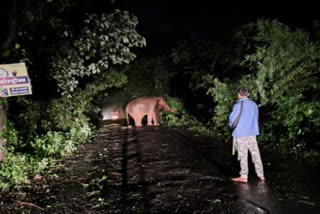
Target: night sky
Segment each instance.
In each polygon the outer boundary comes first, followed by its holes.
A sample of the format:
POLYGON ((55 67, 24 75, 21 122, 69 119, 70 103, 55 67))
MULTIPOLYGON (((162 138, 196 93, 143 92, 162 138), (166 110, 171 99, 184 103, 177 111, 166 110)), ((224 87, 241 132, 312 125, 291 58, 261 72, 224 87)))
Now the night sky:
MULTIPOLYGON (((175 42, 182 39, 205 40, 216 41, 217 39, 232 35, 235 30, 241 25, 246 24, 251 21, 255 21, 260 18, 275 19, 289 26, 293 29, 296 27, 303 28, 311 28, 313 21, 320 18, 320 12, 319 7, 305 1, 299 1, 295 3, 284 3, 280 1, 257 1, 250 3, 243 1, 237 1, 231 2, 226 1, 200 0, 196 1, 166 0, 115 0, 114 6, 122 10, 127 10, 137 16, 139 20, 138 32, 147 39, 148 47, 156 45, 171 44, 173 47, 175 42)), ((8 0, 1 8, 0 23, 5 33, 7 31, 8 19, 10 13, 8 0)), ((91 3, 94 5, 102 2, 102 0, 98 0, 91 3)), ((1 42, 6 34, 0 35, 1 42)), ((104 9, 108 12, 108 7, 104 9)))
POLYGON ((147 37, 160 37, 164 38, 172 36, 176 37, 189 39, 214 40, 217 38, 231 33, 239 26, 261 18, 275 19, 294 28, 296 27, 303 28, 309 28, 314 20, 320 17, 320 13, 317 7, 313 4, 301 1, 297 3, 286 3, 267 1, 259 1, 255 3, 238 3, 224 2, 214 3, 218 1, 197 1, 153 0, 129 0, 124 4, 124 8, 136 15, 139 20, 139 24, 138 29, 141 34, 147 37))

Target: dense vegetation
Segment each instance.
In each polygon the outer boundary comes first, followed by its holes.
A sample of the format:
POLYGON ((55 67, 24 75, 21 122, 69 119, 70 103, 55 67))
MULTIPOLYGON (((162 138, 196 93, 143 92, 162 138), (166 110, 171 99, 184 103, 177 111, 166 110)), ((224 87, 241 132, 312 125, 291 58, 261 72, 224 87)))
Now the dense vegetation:
POLYGON ((58 157, 70 154, 82 143, 89 142, 91 134, 96 130, 101 119, 101 100, 115 92, 123 94, 128 100, 139 96, 150 95, 165 96, 170 106, 178 110, 175 114, 161 113, 161 123, 170 126, 176 126, 188 128, 226 140, 230 140, 230 131, 226 125, 228 115, 236 97, 236 89, 241 86, 247 86, 251 92, 251 98, 257 102, 260 108, 261 143, 268 147, 279 151, 305 155, 318 155, 320 118, 319 99, 320 92, 319 83, 320 43, 317 24, 312 32, 299 29, 293 29, 276 20, 259 20, 241 27, 229 38, 224 40, 208 41, 180 40, 168 51, 159 53, 155 58, 142 53, 137 58, 136 53, 149 43, 137 31, 138 19, 127 11, 117 10, 114 1, 99 3, 95 5, 88 0, 81 3, 69 0, 50 0, 37 2, 37 7, 25 2, 20 21, 14 32, 8 31, 8 39, 2 37, 1 64, 23 61, 28 65, 29 76, 32 80, 33 96, 15 97, 1 100, 2 105, 7 107, 7 120, 5 130, 2 136, 6 141, 7 160, 0 165, 0 190, 7 191, 27 181, 31 176, 41 172, 58 157))

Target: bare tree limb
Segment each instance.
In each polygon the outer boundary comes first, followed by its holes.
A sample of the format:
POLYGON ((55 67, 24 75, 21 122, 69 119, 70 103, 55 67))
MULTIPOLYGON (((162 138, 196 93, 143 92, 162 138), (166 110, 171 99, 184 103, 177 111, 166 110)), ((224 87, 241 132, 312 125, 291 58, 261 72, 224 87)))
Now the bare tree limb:
POLYGON ((10 13, 9 18, 9 28, 8 33, 5 40, 4 41, 2 45, 1 43, 0 53, 1 53, 6 50, 10 48, 14 43, 16 39, 17 33, 17 17, 16 4, 16 0, 12 0, 11 3, 10 13))
POLYGON ((20 201, 16 201, 16 204, 20 206, 34 207, 35 208, 39 210, 43 210, 45 209, 41 207, 32 203, 24 202, 20 201))

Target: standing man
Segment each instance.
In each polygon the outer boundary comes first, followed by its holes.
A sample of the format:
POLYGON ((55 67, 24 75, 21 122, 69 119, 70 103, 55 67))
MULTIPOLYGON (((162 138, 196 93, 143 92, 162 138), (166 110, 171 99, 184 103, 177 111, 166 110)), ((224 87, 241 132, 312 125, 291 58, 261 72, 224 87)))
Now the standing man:
POLYGON ((240 88, 237 95, 239 100, 234 104, 233 109, 229 117, 229 126, 234 128, 232 135, 234 139, 234 145, 237 150, 238 154, 238 159, 240 162, 240 177, 230 179, 235 182, 248 183, 248 150, 250 152, 255 169, 257 175, 261 181, 265 181, 263 166, 259 150, 256 139, 256 136, 259 135, 258 114, 258 107, 256 103, 248 98, 249 94, 248 90, 245 88, 240 88))

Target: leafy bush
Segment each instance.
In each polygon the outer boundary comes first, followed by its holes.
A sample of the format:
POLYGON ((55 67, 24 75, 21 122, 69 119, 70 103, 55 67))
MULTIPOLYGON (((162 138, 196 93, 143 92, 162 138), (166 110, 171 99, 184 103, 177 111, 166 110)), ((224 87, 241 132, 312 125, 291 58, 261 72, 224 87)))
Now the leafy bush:
POLYGON ((260 20, 255 23, 250 24, 244 27, 237 35, 244 47, 250 50, 242 61, 242 65, 252 72, 246 74, 238 73, 238 79, 216 79, 211 82, 214 86, 208 89, 208 93, 212 96, 217 104, 213 121, 216 131, 220 130, 221 135, 226 135, 227 131, 227 118, 233 103, 236 99, 236 88, 243 86, 248 87, 251 93, 251 98, 259 104, 260 112, 260 124, 262 136, 262 140, 267 143, 273 144, 279 148, 295 148, 305 141, 312 142, 312 137, 319 136, 319 117, 315 116, 319 114, 319 87, 317 86, 319 70, 320 48, 308 39, 308 34, 300 30, 292 31, 286 26, 276 21, 260 20))
POLYGON ((53 132, 49 131, 46 135, 35 138, 31 144, 35 152, 35 157, 58 157, 67 155, 72 153, 76 149, 78 145, 87 141, 91 133, 91 130, 88 125, 80 127, 76 128, 76 127, 71 128, 70 132, 65 133, 61 132, 53 132))
MULTIPOLYGON (((0 190, 5 191, 9 191, 13 187, 17 187, 22 184, 28 182, 29 176, 42 172, 47 167, 54 162, 55 158, 71 154, 79 145, 88 142, 92 131, 88 125, 73 127, 70 131, 65 133, 61 132, 49 132, 45 135, 34 138, 32 142, 26 143, 32 145, 33 153, 24 153, 15 151, 15 147, 11 145, 16 143, 9 140, 16 137, 8 137, 7 141, 8 143, 7 150, 8 148, 7 160, 0 164, 0 190)), ((15 135, 11 129, 10 133, 6 133, 5 136, 15 135)))
POLYGON ((160 123, 172 127, 180 127, 195 131, 199 133, 208 135, 212 135, 212 129, 209 124, 205 125, 198 121, 197 118, 187 113, 187 112, 181 100, 177 98, 168 97, 166 98, 168 105, 172 108, 173 108, 177 111, 173 113, 169 113, 162 111, 161 110, 160 117, 160 123))

